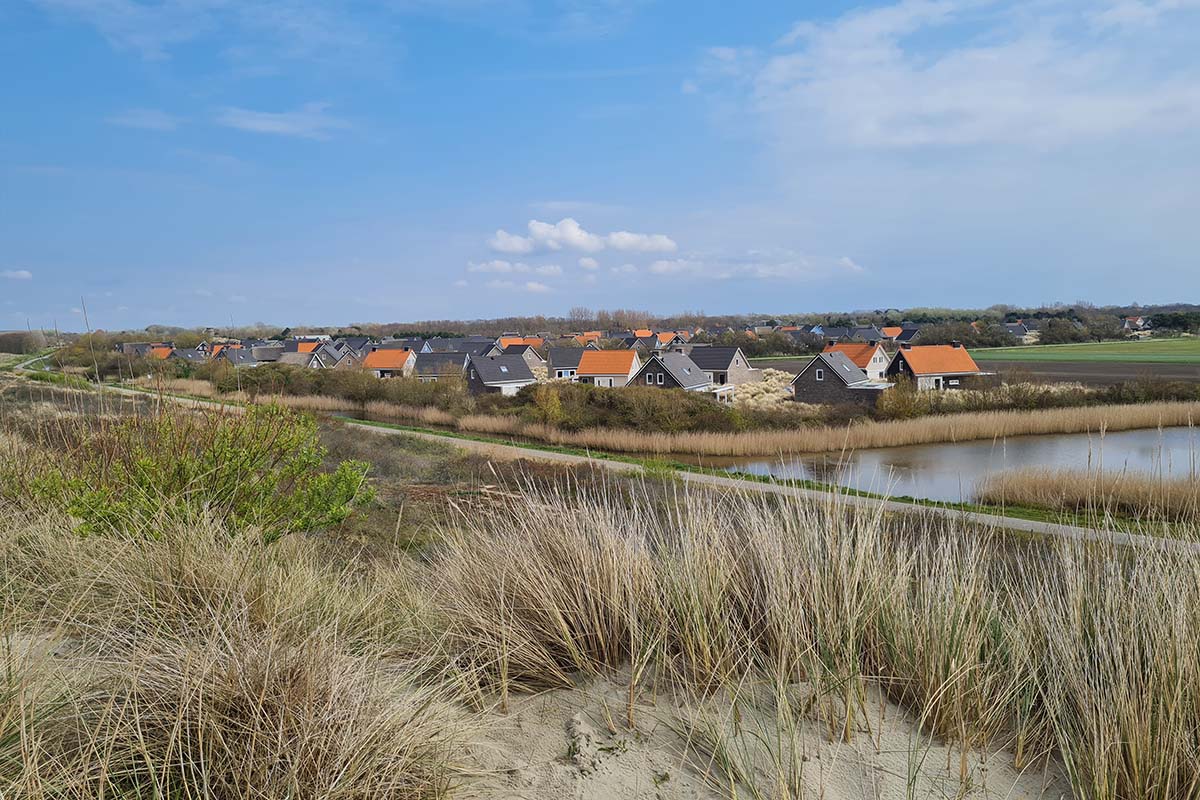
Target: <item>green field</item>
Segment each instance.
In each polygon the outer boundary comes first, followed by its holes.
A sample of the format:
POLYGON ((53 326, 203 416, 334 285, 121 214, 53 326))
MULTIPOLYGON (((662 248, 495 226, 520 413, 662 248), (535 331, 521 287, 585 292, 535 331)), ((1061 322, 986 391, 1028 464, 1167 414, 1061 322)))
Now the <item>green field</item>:
POLYGON ((971 353, 977 361, 1090 362, 1154 363, 1200 364, 1200 337, 1181 337, 1181 338, 1057 345, 1038 345, 1011 347, 973 349, 971 353))

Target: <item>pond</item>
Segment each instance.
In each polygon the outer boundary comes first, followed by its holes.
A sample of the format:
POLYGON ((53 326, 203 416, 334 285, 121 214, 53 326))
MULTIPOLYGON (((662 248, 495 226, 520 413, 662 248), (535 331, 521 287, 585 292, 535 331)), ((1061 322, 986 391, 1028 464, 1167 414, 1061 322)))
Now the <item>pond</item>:
POLYGON ((1083 434, 1020 436, 1005 439, 870 449, 844 454, 807 455, 770 459, 761 458, 704 460, 703 464, 733 471, 834 484, 879 494, 952 502, 971 502, 979 480, 996 473, 1021 468, 1078 469, 1098 469, 1184 478, 1200 476, 1200 429, 1185 427, 1114 432, 1102 436, 1083 434))

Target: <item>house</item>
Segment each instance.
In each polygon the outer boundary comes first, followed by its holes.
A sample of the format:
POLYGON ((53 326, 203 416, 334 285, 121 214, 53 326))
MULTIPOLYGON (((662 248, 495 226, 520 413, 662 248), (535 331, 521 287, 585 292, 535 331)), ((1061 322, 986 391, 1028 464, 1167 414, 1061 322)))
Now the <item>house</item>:
POLYGON ((157 360, 166 360, 175 352, 175 348, 171 346, 156 346, 151 348, 145 357, 157 360))
POLYGON ((885 340, 895 341, 898 336, 904 331, 903 327, 899 326, 885 326, 880 328, 880 332, 885 340))
POLYGON ((378 378, 407 377, 411 375, 416 365, 417 355, 413 350, 389 348, 390 349, 379 349, 369 352, 361 362, 361 367, 371 372, 378 378))
POLYGON ((505 347, 502 352, 506 355, 518 355, 522 357, 531 370, 537 368, 546 368, 546 362, 536 348, 528 344, 516 344, 505 347))
POLYGON ((1125 317, 1122 321, 1122 329, 1129 337, 1144 337, 1149 335, 1151 331, 1151 325, 1147 318, 1140 316, 1125 317))
POLYGON ((208 356, 206 352, 198 350, 183 350, 173 349, 168 356, 168 360, 178 360, 193 364, 202 364, 207 362, 208 356))
POLYGON ((711 378, 688 356, 680 352, 670 351, 655 354, 646 361, 631 379, 630 385, 641 385, 680 389, 687 391, 707 391, 712 384, 711 378))
MULTIPOLYGON (((314 349, 306 352, 302 351, 286 351, 282 353, 276 363, 283 365, 295 366, 316 369, 322 369, 327 368, 332 365, 327 365, 321 355, 314 349)), ((232 358, 233 351, 228 351, 232 354, 228 358, 232 358)), ((220 357, 227 357, 223 355, 220 357)))
POLYGON ((869 380, 865 372, 857 366, 842 351, 834 350, 817 354, 796 376, 791 383, 793 399, 799 402, 818 404, 852 404, 874 407, 883 390, 890 388, 891 384, 869 380))
POLYGON ((545 342, 544 338, 538 337, 503 336, 498 339, 496 344, 504 351, 511 347, 518 345, 523 345, 534 348, 541 348, 545 342))
POLYGON ((868 379, 878 381, 884 379, 884 374, 890 361, 890 357, 879 342, 875 340, 862 343, 856 342, 838 342, 831 339, 824 348, 824 352, 841 352, 853 363, 866 373, 868 379))
POLYGON ((551 347, 548 352, 547 373, 550 378, 575 380, 580 360, 587 349, 580 347, 551 347))
POLYGON ((217 358, 226 362, 237 368, 247 367, 251 368, 259 366, 262 361, 257 354, 260 350, 280 351, 274 353, 276 361, 282 354, 282 348, 225 348, 217 358))
POLYGON ((917 339, 920 333, 920 326, 911 324, 902 324, 900 332, 894 337, 893 341, 900 344, 910 343, 917 339))
POLYGON ((916 380, 918 389, 960 389, 966 378, 984 375, 966 349, 959 341, 946 345, 902 345, 892 358, 885 373, 888 378, 911 378, 916 380))
POLYGON ((426 344, 431 352, 452 352, 476 355, 484 355, 495 346, 496 340, 487 337, 472 336, 468 337, 445 338, 437 337, 427 340, 426 344))
POLYGON ((604 387, 619 387, 627 385, 642 363, 634 350, 584 350, 580 359, 576 375, 578 381, 604 387))
POLYGON ((467 363, 467 387, 472 394, 497 393, 508 396, 514 395, 522 388, 537 382, 522 354, 502 354, 497 356, 470 356, 467 363))
POLYGON ((726 384, 735 386, 762 380, 762 370, 751 367, 740 347, 714 346, 693 346, 688 353, 691 359, 707 376, 711 384, 721 386, 726 384))
POLYGON ((655 341, 653 345, 653 349, 660 350, 666 350, 673 346, 686 343, 687 340, 674 331, 661 332, 656 334, 655 341))
POLYGON ((278 361, 284 350, 282 343, 275 343, 268 345, 254 346, 248 349, 243 348, 241 351, 232 351, 250 355, 255 362, 260 363, 278 361))
POLYGON ((463 352, 430 352, 428 353, 417 353, 414 370, 415 374, 421 382, 436 382, 440 380, 455 379, 461 379, 465 371, 467 361, 471 354, 463 352))

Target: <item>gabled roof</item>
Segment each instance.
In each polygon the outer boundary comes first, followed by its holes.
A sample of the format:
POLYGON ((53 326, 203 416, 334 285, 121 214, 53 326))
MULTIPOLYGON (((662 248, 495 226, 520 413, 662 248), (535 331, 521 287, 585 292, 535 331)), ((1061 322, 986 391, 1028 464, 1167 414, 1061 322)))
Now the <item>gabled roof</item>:
POLYGON ((310 353, 316 350, 323 343, 316 341, 299 341, 297 344, 297 352, 302 353, 310 353))
POLYGON ((631 350, 583 350, 576 373, 581 376, 610 375, 629 375, 637 361, 637 354, 631 350))
POLYGON ((588 351, 581 347, 551 347, 548 353, 548 363, 552 369, 577 369, 583 354, 588 351))
POLYGON ((686 354, 675 352, 662 352, 651 357, 639 371, 639 375, 646 371, 656 362, 661 363, 663 367, 683 389, 694 390, 709 386, 710 382, 704 371, 686 354))
POLYGON ((207 353, 196 350, 182 350, 176 349, 169 353, 168 358, 183 360, 192 363, 204 363, 207 359, 207 353))
POLYGON ((167 359, 174 351, 174 347, 153 347, 148 352, 147 356, 154 359, 163 360, 167 359))
POLYGON ((425 377, 436 376, 461 376, 470 354, 461 352, 434 352, 430 353, 418 353, 416 358, 415 371, 417 375, 425 377))
POLYGON ((927 345, 901 348, 894 357, 903 357, 914 375, 964 374, 979 373, 979 367, 964 347, 949 345, 927 345))
POLYGON ((881 346, 877 343, 839 342, 825 345, 824 352, 842 352, 853 364, 862 369, 867 368, 876 352, 881 346))
POLYGON ((632 331, 633 335, 638 338, 643 338, 650 337, 654 336, 654 332, 649 329, 637 329, 632 331))
POLYGON ((470 356, 469 367, 474 369, 482 382, 489 385, 520 382, 525 383, 532 383, 535 379, 528 365, 520 355, 510 354, 503 354, 494 356, 470 356))
POLYGON ((726 370, 732 365, 734 358, 740 351, 740 347, 710 346, 695 346, 688 354, 692 361, 703 370, 710 371, 719 371, 726 370))
POLYGON ((894 339, 902 333, 904 329, 900 326, 886 326, 879 329, 885 338, 894 339))
POLYGON ((871 382, 865 372, 857 366, 843 353, 839 351, 828 351, 817 354, 801 371, 792 381, 793 384, 812 369, 825 368, 849 387, 865 389, 881 389, 888 388, 890 384, 871 382))
POLYGON ((282 354, 278 360, 278 363, 288 365, 308 367, 316 356, 312 353, 308 352, 293 351, 295 352, 286 352, 282 354))
POLYGON ((540 348, 544 344, 544 340, 540 337, 501 337, 499 340, 499 346, 504 349, 514 346, 520 345, 524 345, 536 348, 540 348))
POLYGON ((362 363, 363 369, 382 370, 402 370, 413 355, 413 350, 389 348, 376 350, 368 353, 362 363))
POLYGON ((903 326, 901 333, 894 337, 896 342, 903 343, 908 342, 914 339, 919 335, 920 331, 918 327, 903 326))
POLYGON ((237 349, 225 349, 220 357, 225 359, 235 366, 256 366, 263 360, 258 357, 258 351, 265 349, 280 349, 278 348, 258 348, 250 349, 241 348, 237 349))
POLYGON ((665 332, 661 332, 657 334, 657 342, 660 344, 667 344, 673 341, 677 338, 682 338, 676 332, 670 331, 665 332))

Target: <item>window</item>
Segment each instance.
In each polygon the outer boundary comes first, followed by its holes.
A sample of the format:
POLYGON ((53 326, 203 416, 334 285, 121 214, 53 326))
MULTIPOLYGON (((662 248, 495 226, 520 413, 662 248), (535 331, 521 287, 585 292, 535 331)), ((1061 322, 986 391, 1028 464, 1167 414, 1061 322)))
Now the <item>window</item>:
POLYGON ((499 368, 502 373, 506 373, 508 372, 508 368, 504 365, 500 365, 499 368))
POLYGON ((651 385, 653 384, 653 376, 651 373, 647 373, 645 377, 646 377, 646 384, 651 385))
POLYGON ((815 372, 815 381, 824 381, 824 369, 817 369, 815 372))
POLYGON ((949 381, 949 385, 955 386, 959 385, 959 380, 955 379, 953 379, 949 381))
POLYGON ((470 376, 472 380, 476 379, 476 372, 473 368, 470 373, 470 376))
POLYGON ((657 373, 657 384, 659 385, 663 385, 664 383, 664 374, 660 372, 661 373, 657 373))

